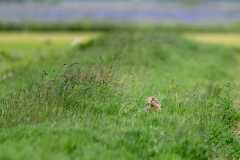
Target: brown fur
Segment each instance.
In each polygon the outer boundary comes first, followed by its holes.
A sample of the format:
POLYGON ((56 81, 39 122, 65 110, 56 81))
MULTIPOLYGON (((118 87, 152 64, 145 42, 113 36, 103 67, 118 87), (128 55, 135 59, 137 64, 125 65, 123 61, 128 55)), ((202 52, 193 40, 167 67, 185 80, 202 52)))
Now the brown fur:
MULTIPOLYGON (((145 111, 151 110, 156 111, 160 111, 162 107, 162 106, 158 100, 154 97, 150 97, 146 100, 146 104, 150 105, 149 106, 145 108, 145 111)), ((139 112, 133 116, 133 118, 142 112, 142 110, 139 110, 141 111, 137 111, 139 112)))
POLYGON ((162 107, 162 106, 158 100, 154 97, 150 97, 146 100, 146 104, 149 104, 149 106, 144 109, 147 110, 150 109, 148 110, 160 111, 162 107))

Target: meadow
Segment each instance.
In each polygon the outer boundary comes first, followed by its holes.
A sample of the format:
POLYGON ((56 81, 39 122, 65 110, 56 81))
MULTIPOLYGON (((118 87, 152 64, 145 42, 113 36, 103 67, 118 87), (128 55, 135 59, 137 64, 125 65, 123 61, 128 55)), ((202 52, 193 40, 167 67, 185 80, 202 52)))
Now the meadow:
MULTIPOLYGON (((87 41, 100 35, 100 32, 90 32, 92 33, 86 32, 77 33, 71 32, 72 33, 66 32, 28 32, 26 31, 18 32, 0 32, 0 56, 1 60, 0 69, 0 73, 5 73, 21 66, 25 66, 30 63, 34 63, 40 59, 46 59, 55 58, 62 55, 67 49, 71 47, 72 43, 76 40, 83 42, 83 43, 87 41)), ((0 79, 1 81, 1 76, 0 79)))
MULTIPOLYGON (((128 30, 104 32, 97 38, 73 46, 67 41, 54 43, 54 39, 46 42, 33 40, 27 48, 25 44, 29 44, 29 37, 11 44, 11 40, 5 41, 1 53, 5 62, 10 63, 13 67, 6 65, 1 66, 0 72, 2 77, 11 71, 12 75, 1 79, 0 100, 0 159, 178 159, 240 159, 240 141, 237 128, 240 119, 238 103, 234 103, 238 96, 239 48, 206 43, 196 42, 180 33, 163 32, 158 30, 128 30), (156 96, 163 106, 161 112, 145 111, 145 100, 150 96, 156 96), (14 54, 13 49, 23 52, 21 62, 17 67, 13 66, 20 61, 14 59, 19 53, 14 54), (35 46, 40 47, 45 56, 41 56, 35 46), (27 63, 28 55, 31 60, 36 56, 35 60, 31 63, 27 63), (143 111, 137 115, 139 110, 143 111)), ((100 33, 93 33, 94 37, 100 33)))

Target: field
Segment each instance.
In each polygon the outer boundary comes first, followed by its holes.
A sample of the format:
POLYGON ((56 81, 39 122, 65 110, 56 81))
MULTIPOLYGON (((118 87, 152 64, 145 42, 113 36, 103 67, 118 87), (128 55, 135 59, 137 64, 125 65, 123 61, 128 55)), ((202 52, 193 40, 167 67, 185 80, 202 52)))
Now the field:
POLYGON ((229 46, 234 46, 239 47, 240 45, 240 34, 238 33, 220 33, 216 33, 207 32, 203 33, 189 33, 185 34, 185 37, 191 39, 201 42, 206 43, 222 45, 229 46))
POLYGON ((56 32, 0 32, 0 62, 1 60, 0 69, 0 73, 9 71, 13 70, 19 66, 25 66, 30 63, 34 63, 40 59, 44 59, 55 58, 61 55, 68 50, 76 40, 83 42, 83 43, 87 41, 100 35, 100 32, 90 32, 92 33, 86 32, 78 33, 70 32, 72 33, 66 32, 60 32, 62 33, 56 32))
MULTIPOLYGON (((207 44, 212 44, 222 46, 222 45, 228 48, 231 52, 235 54, 238 61, 239 63, 240 61, 240 49, 239 51, 240 45, 240 34, 238 33, 231 32, 229 33, 221 33, 208 32, 204 33, 191 33, 183 34, 185 38, 207 44)), ((240 75, 237 74, 236 76, 237 76, 234 81, 235 86, 236 84, 237 91, 235 91, 235 96, 236 94, 235 100, 239 105, 240 90, 239 92, 240 84, 240 75)), ((237 70, 237 72, 240 72, 240 66, 238 62, 237 70)))
POLYGON ((112 31, 101 33, 86 33, 87 41, 71 47, 71 41, 76 37, 84 37, 79 33, 68 33, 58 34, 49 32, 45 35, 53 35, 52 38, 45 38, 43 34, 32 34, 22 33, 29 38, 17 40, 12 32, 13 38, 6 33, 1 33, 1 59, 0 120, 0 159, 180 159, 240 159, 240 141, 237 127, 240 120, 238 99, 239 93, 239 50, 238 46, 226 46, 194 41, 186 34, 173 33, 154 30, 112 31), (156 96, 163 106, 161 112, 145 111, 145 100, 150 96, 156 96), (21 60, 15 60, 15 56, 21 60), (2 35, 7 35, 4 39, 2 35))

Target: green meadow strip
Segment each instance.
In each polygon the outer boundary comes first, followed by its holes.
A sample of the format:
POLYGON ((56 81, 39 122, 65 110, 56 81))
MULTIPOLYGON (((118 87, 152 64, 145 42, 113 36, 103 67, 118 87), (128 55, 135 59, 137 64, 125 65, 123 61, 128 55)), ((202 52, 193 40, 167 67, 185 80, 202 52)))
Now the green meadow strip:
POLYGON ((235 132, 240 119, 239 112, 233 98, 234 90, 232 82, 236 74, 237 59, 228 48, 217 46, 207 45, 189 41, 177 34, 163 33, 156 31, 143 32, 139 31, 129 32, 110 32, 100 39, 77 45, 61 56, 55 59, 50 59, 31 65, 23 70, 13 72, 13 76, 2 82, 0 105, 0 125, 1 129, 0 140, 0 159, 44 159, 150 159, 239 159, 240 147, 239 135, 235 132), (161 103, 163 107, 161 112, 145 111, 145 100, 150 96, 155 96, 161 103), (15 89, 11 93, 8 88, 15 89))

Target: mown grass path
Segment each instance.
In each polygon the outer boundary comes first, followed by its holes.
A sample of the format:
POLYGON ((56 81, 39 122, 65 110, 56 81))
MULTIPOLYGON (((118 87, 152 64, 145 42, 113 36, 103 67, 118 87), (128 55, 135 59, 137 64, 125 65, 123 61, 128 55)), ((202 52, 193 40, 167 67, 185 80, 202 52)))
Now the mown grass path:
POLYGON ((204 42, 213 44, 217 44, 229 46, 239 46, 240 48, 240 33, 215 33, 207 32, 205 33, 188 33, 184 34, 185 37, 189 39, 195 40, 200 42, 204 42))

